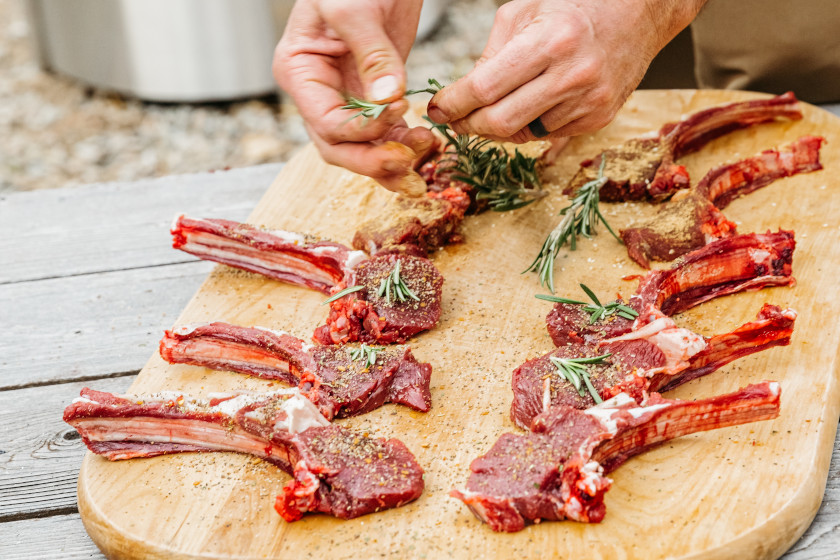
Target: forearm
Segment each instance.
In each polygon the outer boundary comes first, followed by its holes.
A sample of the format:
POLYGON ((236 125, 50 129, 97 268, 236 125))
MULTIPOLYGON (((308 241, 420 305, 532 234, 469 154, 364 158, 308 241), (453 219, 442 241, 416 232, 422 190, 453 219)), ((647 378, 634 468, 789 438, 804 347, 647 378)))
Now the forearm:
POLYGON ((645 5, 645 9, 655 32, 653 45, 657 52, 663 48, 681 31, 691 23, 708 0, 641 0, 645 5))

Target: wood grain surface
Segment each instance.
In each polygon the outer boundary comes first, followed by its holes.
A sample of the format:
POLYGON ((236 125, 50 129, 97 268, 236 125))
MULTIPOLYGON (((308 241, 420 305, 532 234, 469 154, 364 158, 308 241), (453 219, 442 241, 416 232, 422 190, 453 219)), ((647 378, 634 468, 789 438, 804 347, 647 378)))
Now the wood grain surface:
MULTIPOLYGON (((411 341, 417 358, 433 363, 433 410, 425 415, 392 405, 342 423, 349 427, 404 441, 427 471, 425 495, 405 507, 349 521, 314 515, 289 525, 272 511, 273 497, 288 477, 276 468, 240 455, 211 453, 114 462, 87 454, 79 478, 79 509, 89 534, 108 556, 123 558, 496 558, 777 558, 802 534, 814 516, 823 494, 840 405, 836 375, 839 301, 834 292, 840 267, 837 217, 840 213, 840 120, 809 106, 801 122, 764 125, 732 134, 683 159, 695 181, 711 166, 745 157, 809 133, 826 136, 823 172, 786 179, 732 203, 725 213, 744 232, 794 228, 798 236, 793 268, 797 286, 740 294, 711 302, 677 317, 677 322, 706 335, 728 331, 754 317, 764 301, 800 311, 791 345, 751 356, 669 393, 669 397, 698 398, 726 392, 760 379, 782 382, 782 414, 777 420, 683 437, 629 461, 612 475, 615 482, 606 499, 607 518, 598 526, 567 522, 542 523, 515 534, 494 534, 447 492, 466 483, 469 461, 488 449, 501 433, 514 430, 509 418, 511 372, 520 362, 552 349, 542 320, 549 307, 532 296, 540 291, 535 276, 519 274, 530 262, 567 199, 558 192, 579 161, 609 145, 659 127, 662 123, 713 104, 752 97, 742 92, 636 92, 613 124, 595 135, 573 140, 551 173, 558 179, 549 198, 517 212, 470 217, 463 226, 465 244, 440 249, 433 258, 445 276, 443 317, 438 328, 411 341)), ((388 209, 391 195, 364 179, 322 163, 311 146, 286 166, 248 221, 254 223, 321 234, 346 243, 362 220, 388 209)), ((215 320, 285 329, 305 339, 326 315, 318 294, 219 266, 214 270, 175 324, 215 320)), ((640 271, 605 232, 558 260, 558 294, 578 296, 577 282, 584 282, 599 294, 632 293, 636 283, 621 278, 640 271)), ((181 390, 195 394, 239 388, 268 388, 265 381, 189 366, 171 366, 154 355, 138 376, 132 391, 181 390)), ((613 227, 625 227, 654 210, 643 203, 603 205, 613 227)))

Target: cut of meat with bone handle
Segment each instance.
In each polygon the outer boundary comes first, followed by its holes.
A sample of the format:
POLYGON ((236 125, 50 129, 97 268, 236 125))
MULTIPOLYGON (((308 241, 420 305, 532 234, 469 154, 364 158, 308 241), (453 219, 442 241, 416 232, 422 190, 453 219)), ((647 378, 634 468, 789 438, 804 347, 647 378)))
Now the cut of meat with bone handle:
POLYGON ((270 278, 315 289, 334 296, 346 288, 354 288, 358 290, 330 302, 330 311, 326 324, 316 329, 313 339, 322 344, 340 344, 358 342, 381 344, 403 343, 412 336, 437 325, 441 312, 441 289, 443 277, 431 261, 416 254, 418 248, 412 245, 405 251, 392 248, 369 259, 364 252, 350 249, 342 245, 291 232, 261 229, 250 225, 224 220, 187 218, 181 214, 172 225, 173 247, 206 259, 264 275, 270 278), (380 293, 381 282, 394 271, 400 262, 401 278, 416 297, 408 301, 390 297, 390 292, 380 293))
POLYGON ((779 119, 792 120, 801 119, 802 115, 799 104, 791 92, 771 98, 747 101, 713 107, 688 115, 679 121, 665 124, 656 134, 629 140, 620 145, 609 148, 597 156, 584 162, 565 190, 565 194, 572 194, 588 182, 597 178, 602 159, 606 159, 604 175, 609 180, 600 190, 601 201, 618 201, 648 199, 659 201, 669 198, 677 189, 688 187, 690 179, 684 167, 674 162, 681 156, 696 151, 715 138, 742 128, 779 119))
POLYGON ((183 363, 278 380, 301 389, 327 418, 352 416, 370 411, 388 402, 402 404, 423 412, 430 410, 431 400, 429 387, 432 368, 430 364, 417 362, 408 347, 391 347, 376 349, 371 360, 363 354, 361 360, 352 358, 357 346, 321 346, 309 344, 287 333, 258 327, 243 327, 220 322, 194 326, 188 326, 166 331, 159 348, 161 357, 169 363, 183 363))
POLYGON ((374 438, 329 423, 297 389, 260 393, 218 394, 199 399, 173 392, 150 395, 119 395, 83 389, 80 397, 65 409, 64 420, 76 428, 90 450, 111 460, 150 457, 181 452, 225 451, 249 454, 273 463, 294 477, 283 489, 274 506, 287 521, 295 521, 307 512, 321 512, 342 518, 349 518, 402 505, 419 497, 423 490, 423 471, 409 450, 399 440, 374 438))
POLYGON ((825 141, 821 137, 803 136, 787 147, 779 150, 766 150, 755 156, 732 164, 720 166, 709 171, 700 182, 682 197, 665 203, 653 218, 639 225, 620 230, 620 234, 627 247, 629 256, 642 267, 649 268, 649 260, 671 261, 714 240, 736 235, 736 227, 734 223, 726 219, 720 211, 736 198, 764 187, 778 179, 823 169, 819 159, 821 144, 825 141))
POLYGON ((327 293, 344 279, 350 270, 368 258, 365 253, 349 249, 340 244, 293 232, 265 229, 228 220, 191 218, 180 214, 172 223, 173 247, 207 260, 217 262, 266 276, 278 280, 318 290, 327 293))
MULTIPOLYGON (((341 344, 359 341, 370 344, 382 344, 403 343, 409 338, 438 324, 442 311, 441 305, 443 277, 430 260, 416 255, 382 252, 357 266, 347 278, 347 286, 361 286, 360 290, 350 293, 330 302, 330 311, 325 325, 318 327, 313 336, 314 340, 324 345, 341 344), (397 298, 392 288, 395 271, 411 295, 405 294, 397 298)), ((343 284, 335 288, 336 292, 344 288, 343 284)))
POLYGON ((691 253, 669 270, 653 271, 642 278, 636 293, 627 304, 640 314, 635 320, 612 316, 589 323, 589 315, 576 305, 557 302, 546 318, 548 331, 557 349, 536 359, 529 360, 514 371, 512 380, 513 398, 510 415, 517 426, 527 428, 535 416, 551 406, 564 405, 585 409, 595 404, 594 397, 569 383, 552 363, 552 359, 590 358, 609 353, 602 363, 589 367, 590 381, 600 398, 608 398, 622 391, 640 400, 650 391, 664 391, 713 372, 735 359, 773 347, 789 344, 796 317, 795 311, 765 304, 757 318, 731 332, 706 338, 676 325, 668 316, 713 298, 743 290, 793 283, 791 263, 795 244, 792 231, 743 235, 717 241, 691 253))
POLYGON ((642 304, 651 304, 667 315, 673 315, 712 299, 746 290, 756 290, 770 286, 794 285, 795 281, 792 275, 792 259, 795 246, 794 232, 781 230, 775 233, 755 234, 745 234, 718 240, 688 254, 672 268, 650 272, 642 278, 631 305, 637 297, 642 304))
POLYGON ((559 375, 551 361, 551 357, 589 357, 611 353, 604 363, 589 367, 590 381, 602 399, 624 392, 640 401, 653 391, 667 391, 694 379, 710 374, 736 359, 774 347, 789 344, 796 317, 795 311, 765 304, 755 320, 747 323, 728 333, 705 338, 686 329, 677 327, 670 318, 661 316, 641 329, 631 330, 619 337, 575 343, 570 341, 547 354, 527 362, 515 370, 512 378, 513 398, 510 415, 517 426, 527 429, 535 416, 554 406, 569 406, 585 410, 597 404, 588 393, 580 394, 573 385, 559 375))
POLYGON ((477 517, 496 531, 517 532, 528 524, 541 521, 570 519, 583 522, 600 522, 605 514, 604 495, 613 482, 604 476, 631 457, 673 438, 694 433, 778 417, 780 402, 780 386, 774 382, 762 382, 726 395, 693 401, 667 400, 654 393, 642 406, 623 394, 585 411, 567 407, 553 407, 533 420, 532 432, 523 434, 504 434, 485 455, 473 461, 470 467, 471 473, 464 490, 453 490, 450 495, 463 501, 477 517))

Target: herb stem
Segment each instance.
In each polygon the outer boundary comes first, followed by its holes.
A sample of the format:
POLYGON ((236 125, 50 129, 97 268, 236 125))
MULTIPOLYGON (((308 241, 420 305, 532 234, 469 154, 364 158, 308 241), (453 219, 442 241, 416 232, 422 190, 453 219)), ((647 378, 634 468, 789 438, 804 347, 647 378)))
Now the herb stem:
POLYGON ((593 291, 581 282, 580 286, 593 302, 596 305, 589 305, 584 302, 547 294, 535 294, 536 298, 556 303, 561 303, 573 305, 583 305, 583 311, 590 314, 589 324, 593 324, 600 319, 614 314, 629 320, 633 320, 640 314, 630 307, 623 304, 617 299, 605 305, 601 303, 593 291))
POLYGON ((546 286, 554 294, 554 270, 555 260, 561 248, 568 243, 572 251, 576 250, 577 235, 589 238, 596 234, 596 225, 600 221, 620 244, 622 241, 609 225, 599 208, 599 192, 608 179, 603 175, 606 159, 602 158, 597 178, 584 184, 573 197, 571 204, 559 212, 563 217, 560 222, 549 234, 543 244, 536 258, 524 272, 534 271, 538 273, 541 286, 546 286))
POLYGON ((361 285, 356 285, 347 288, 333 295, 329 298, 321 303, 321 305, 327 304, 340 298, 351 293, 362 290, 365 287, 361 285))

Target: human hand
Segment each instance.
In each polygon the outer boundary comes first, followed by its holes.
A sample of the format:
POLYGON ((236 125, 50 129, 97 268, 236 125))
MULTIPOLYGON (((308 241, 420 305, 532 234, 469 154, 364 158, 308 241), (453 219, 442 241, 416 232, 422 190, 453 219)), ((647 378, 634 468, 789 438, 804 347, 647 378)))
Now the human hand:
POLYGON ((291 13, 284 33, 275 51, 273 70, 278 83, 295 101, 311 138, 325 161, 374 178, 387 188, 399 192, 425 190, 425 185, 413 170, 413 160, 435 142, 432 133, 424 127, 409 128, 402 116, 408 108, 408 102, 403 99, 406 81, 404 63, 415 38, 422 0, 298 0, 291 13), (346 103, 345 94, 379 103, 391 102, 388 107, 377 119, 353 118, 354 112, 341 109, 346 103))
POLYGON ((598 130, 608 124, 641 80, 655 54, 695 17, 705 0, 627 0, 578 2, 573 0, 514 0, 499 7, 485 51, 472 71, 434 96, 428 106, 429 117, 437 123, 448 123, 456 132, 520 143, 546 137, 553 140, 598 130))

